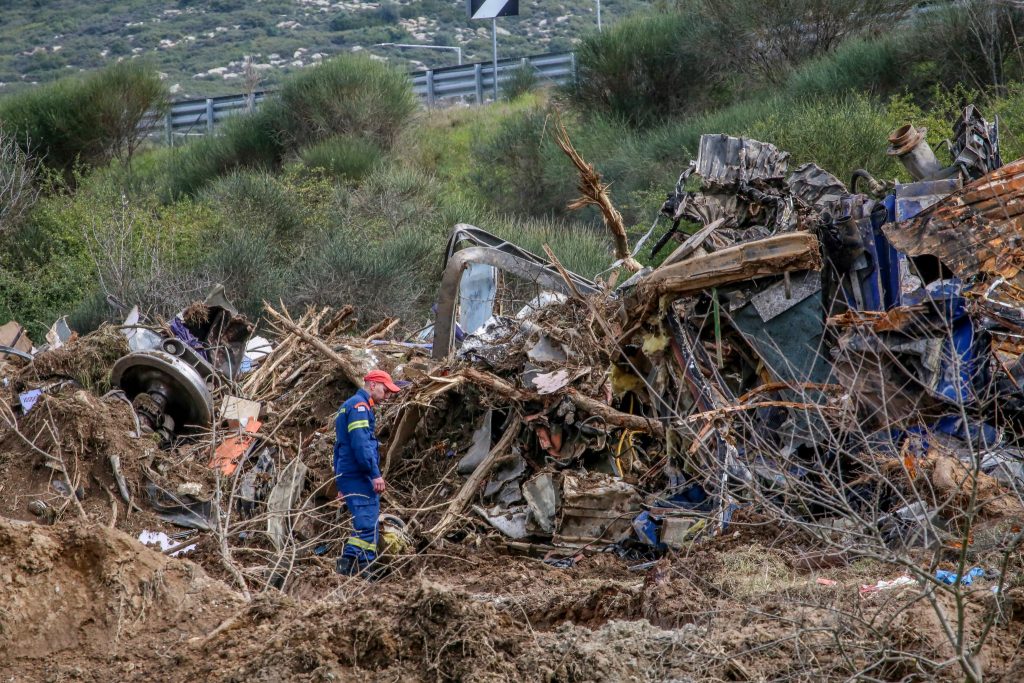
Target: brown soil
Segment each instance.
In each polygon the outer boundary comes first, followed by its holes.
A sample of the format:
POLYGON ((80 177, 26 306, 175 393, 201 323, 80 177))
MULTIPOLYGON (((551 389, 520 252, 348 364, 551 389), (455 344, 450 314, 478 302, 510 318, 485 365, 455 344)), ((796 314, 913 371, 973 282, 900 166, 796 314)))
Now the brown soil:
MULTIPOLYGON (((913 658, 922 655, 931 659, 952 654, 932 609, 910 589, 861 599, 857 585, 877 581, 880 565, 857 566, 806 575, 788 569, 781 552, 755 543, 727 550, 712 544, 693 554, 667 558, 645 573, 630 572, 626 562, 606 554, 587 556, 571 569, 555 569, 534 559, 510 557, 487 545, 471 553, 420 555, 379 585, 335 576, 328 567, 306 573, 285 595, 272 589, 248 601, 188 559, 174 559, 144 547, 118 530, 74 521, 50 526, 0 519, 0 666, 9 680, 290 681, 365 680, 373 681, 522 680, 574 681, 729 680, 840 680, 890 648, 890 661, 873 676, 880 680, 960 679, 956 667, 935 673, 913 658), (826 588, 814 582, 822 574, 839 582, 826 588)), ((1011 681, 1023 670, 1018 653, 1024 619, 1018 588, 1003 602, 1004 615, 981 655, 988 673, 1011 681)), ((975 634, 994 603, 986 588, 969 593, 969 631, 975 634)))

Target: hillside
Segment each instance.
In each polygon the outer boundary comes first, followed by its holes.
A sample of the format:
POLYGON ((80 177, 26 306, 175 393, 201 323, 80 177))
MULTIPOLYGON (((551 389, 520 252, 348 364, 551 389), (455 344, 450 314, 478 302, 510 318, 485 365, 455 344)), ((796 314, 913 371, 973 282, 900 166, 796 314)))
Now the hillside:
MULTIPOLYGON (((92 70, 122 59, 147 59, 158 70, 176 99, 244 90, 244 60, 250 56, 265 88, 276 84, 286 74, 340 53, 361 50, 415 69, 456 64, 455 51, 403 49, 373 46, 385 42, 462 46, 465 62, 488 60, 491 54, 490 26, 488 21, 469 21, 464 3, 457 0, 404 0, 379 2, 318 0, 182 0, 154 3, 141 0, 114 0, 97 5, 73 0, 0 1, 0 39, 6 47, 0 58, 0 94, 16 91, 34 83, 47 82, 77 70, 92 70)), ((499 55, 505 58, 570 49, 581 35, 595 26, 594 3, 521 1, 520 15, 499 21, 499 55)), ((638 0, 607 0, 602 6, 602 22, 608 23, 649 3, 638 0)))

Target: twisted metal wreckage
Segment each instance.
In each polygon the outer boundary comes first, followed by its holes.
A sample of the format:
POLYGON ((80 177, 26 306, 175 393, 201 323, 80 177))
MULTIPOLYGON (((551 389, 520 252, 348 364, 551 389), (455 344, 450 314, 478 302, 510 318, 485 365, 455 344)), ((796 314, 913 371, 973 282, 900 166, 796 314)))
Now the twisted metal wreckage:
MULTIPOLYGON (((938 442, 956 458, 981 458, 981 470, 1007 486, 1024 479, 1024 458, 1008 437, 1024 419, 1024 160, 1001 164, 997 128, 968 106, 950 144, 952 166, 940 166, 920 131, 907 125, 890 136, 891 150, 915 181, 884 184, 859 169, 848 186, 812 163, 788 170, 789 155, 764 142, 721 135, 702 135, 698 153, 661 209, 673 226, 652 248, 652 256, 676 245, 658 267, 642 269, 617 287, 569 273, 549 251, 547 260, 470 225, 457 225, 448 243, 433 332, 414 342, 383 339, 398 321, 384 321, 359 337, 343 334, 351 310, 310 312, 297 321, 267 305, 268 320, 279 332, 276 345, 251 336, 254 328, 217 293, 161 330, 139 325, 137 312, 124 324, 131 351, 114 365, 111 378, 135 410, 139 430, 160 433, 165 448, 179 448, 184 439, 210 439, 211 468, 240 481, 235 501, 248 512, 266 510, 268 539, 280 549, 292 534, 310 540, 308 555, 324 553, 326 537, 302 491, 321 501, 330 497, 328 413, 310 406, 307 396, 335 383, 335 401, 372 366, 383 366, 411 384, 382 417, 382 472, 397 486, 429 457, 458 456, 458 486, 407 487, 400 510, 416 512, 404 531, 424 543, 456 538, 467 522, 490 524, 522 551, 549 553, 551 563, 568 563, 576 549, 597 546, 644 556, 722 531, 744 503, 786 506, 798 517, 822 519, 833 513, 827 502, 792 495, 827 485, 853 500, 871 498, 871 478, 859 462, 887 458, 911 468, 938 442), (530 298, 520 310, 503 310, 501 289, 530 298)), ((217 502, 173 488, 166 470, 146 470, 150 507, 175 524, 209 529, 217 502)), ((879 502, 877 524, 918 514, 897 497, 879 502)), ((30 359, 33 355, 10 343, 0 351, 30 359)))

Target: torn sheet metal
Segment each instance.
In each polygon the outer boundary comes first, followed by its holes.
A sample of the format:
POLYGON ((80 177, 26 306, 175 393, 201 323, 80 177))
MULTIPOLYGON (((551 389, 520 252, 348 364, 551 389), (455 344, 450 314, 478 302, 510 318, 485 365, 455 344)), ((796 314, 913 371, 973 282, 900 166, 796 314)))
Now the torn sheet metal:
POLYGON ((897 183, 894 190, 896 214, 896 221, 909 220, 937 203, 963 186, 959 177, 949 178, 950 179, 922 181, 906 184, 897 183))
POLYGON ((568 357, 565 347, 561 344, 557 344, 553 343, 549 335, 541 333, 535 343, 531 345, 527 351, 527 358, 536 363, 543 363, 564 362, 568 357))
POLYGON ((492 315, 497 288, 497 269, 489 265, 471 263, 462 274, 462 278, 459 287, 459 308, 458 323, 465 334, 471 334, 478 330, 492 315))
POLYGON ((555 545, 575 547, 586 545, 604 545, 616 543, 632 535, 632 520, 641 509, 641 499, 635 488, 626 482, 601 473, 567 473, 563 473, 562 505, 553 541, 555 545))
POLYGON ((473 433, 471 444, 466 454, 462 457, 457 466, 457 472, 461 475, 466 476, 472 473, 488 454, 491 448, 492 432, 492 411, 487 411, 481 420, 480 424, 473 433))
POLYGON ((953 128, 953 140, 950 151, 954 158, 954 165, 960 167, 972 178, 977 178, 1001 167, 1002 163, 999 148, 999 138, 998 119, 990 124, 983 117, 974 104, 968 104, 953 128))
POLYGON ((212 503, 187 495, 178 495, 165 489, 155 482, 151 481, 146 484, 145 489, 151 508, 161 519, 178 526, 206 531, 212 530, 211 520, 213 512, 212 503))
POLYGON ((787 311, 821 290, 821 274, 817 271, 806 271, 790 276, 788 284, 785 279, 775 282, 751 297, 751 301, 763 321, 767 322, 787 311))
POLYGON ((1002 277, 1017 287, 1024 287, 1024 165, 1024 159, 1019 159, 987 175, 945 198, 912 220, 884 226, 885 235, 896 248, 912 256, 933 255, 962 279, 969 280, 979 276, 1002 277))
POLYGON ((246 425, 242 434, 228 437, 217 447, 211 460, 208 465, 211 469, 219 469, 224 475, 229 476, 234 473, 241 459, 255 441, 253 435, 261 428, 261 423, 257 420, 249 420, 246 425))
POLYGON ((740 182, 763 181, 782 181, 788 169, 789 153, 777 149, 774 145, 747 138, 734 137, 723 134, 705 134, 700 137, 698 155, 695 164, 695 171, 707 183, 717 185, 727 185, 740 182))
POLYGON ((555 393, 580 377, 590 372, 590 368, 585 368, 570 372, 569 369, 563 368, 552 372, 535 375, 532 379, 532 384, 538 391, 538 395, 546 395, 555 393))
POLYGON ((288 518, 289 512, 296 508, 304 486, 308 468, 300 459, 296 458, 287 464, 283 470, 277 483, 272 490, 267 501, 267 533, 277 550, 281 550, 285 545, 289 531, 288 518))
POLYGON ((67 316, 63 316, 55 321, 46 334, 45 337, 50 350, 61 348, 62 346, 70 341, 75 333, 71 330, 67 322, 67 316))
POLYGON ((828 211, 835 214, 842 201, 851 194, 846 186, 835 176, 813 163, 806 163, 797 168, 786 181, 793 195, 808 205, 820 211, 828 211))
POLYGON ((259 402, 245 399, 230 395, 226 395, 222 404, 220 414, 221 421, 236 422, 244 428, 250 420, 254 420, 258 419, 263 405, 259 402))
POLYGON ((32 342, 28 337, 26 329, 21 325, 14 321, 9 321, 0 327, 0 346, 10 348, 10 352, 0 351, 0 360, 6 359, 8 353, 22 357, 26 357, 31 358, 31 352, 33 348, 32 342))
POLYGON ((486 509, 474 505, 473 510, 494 528, 511 539, 518 540, 525 538, 528 534, 527 530, 528 510, 527 506, 516 506, 502 509, 501 505, 486 509))
POLYGON ((524 483, 522 489, 523 495, 530 510, 532 519, 543 532, 550 534, 554 532, 556 515, 560 506, 560 495, 557 476, 553 471, 542 471, 524 483))

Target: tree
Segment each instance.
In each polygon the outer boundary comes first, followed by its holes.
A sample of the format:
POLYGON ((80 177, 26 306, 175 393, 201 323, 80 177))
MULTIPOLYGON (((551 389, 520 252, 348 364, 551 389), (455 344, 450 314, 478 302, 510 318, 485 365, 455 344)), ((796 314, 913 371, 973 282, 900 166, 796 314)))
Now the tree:
POLYGON ((722 54, 735 67, 746 73, 776 83, 783 81, 789 70, 806 60, 832 51, 848 36, 902 20, 912 3, 907 0, 783 0, 767 3, 760 0, 701 0, 701 12, 714 26, 722 54))

